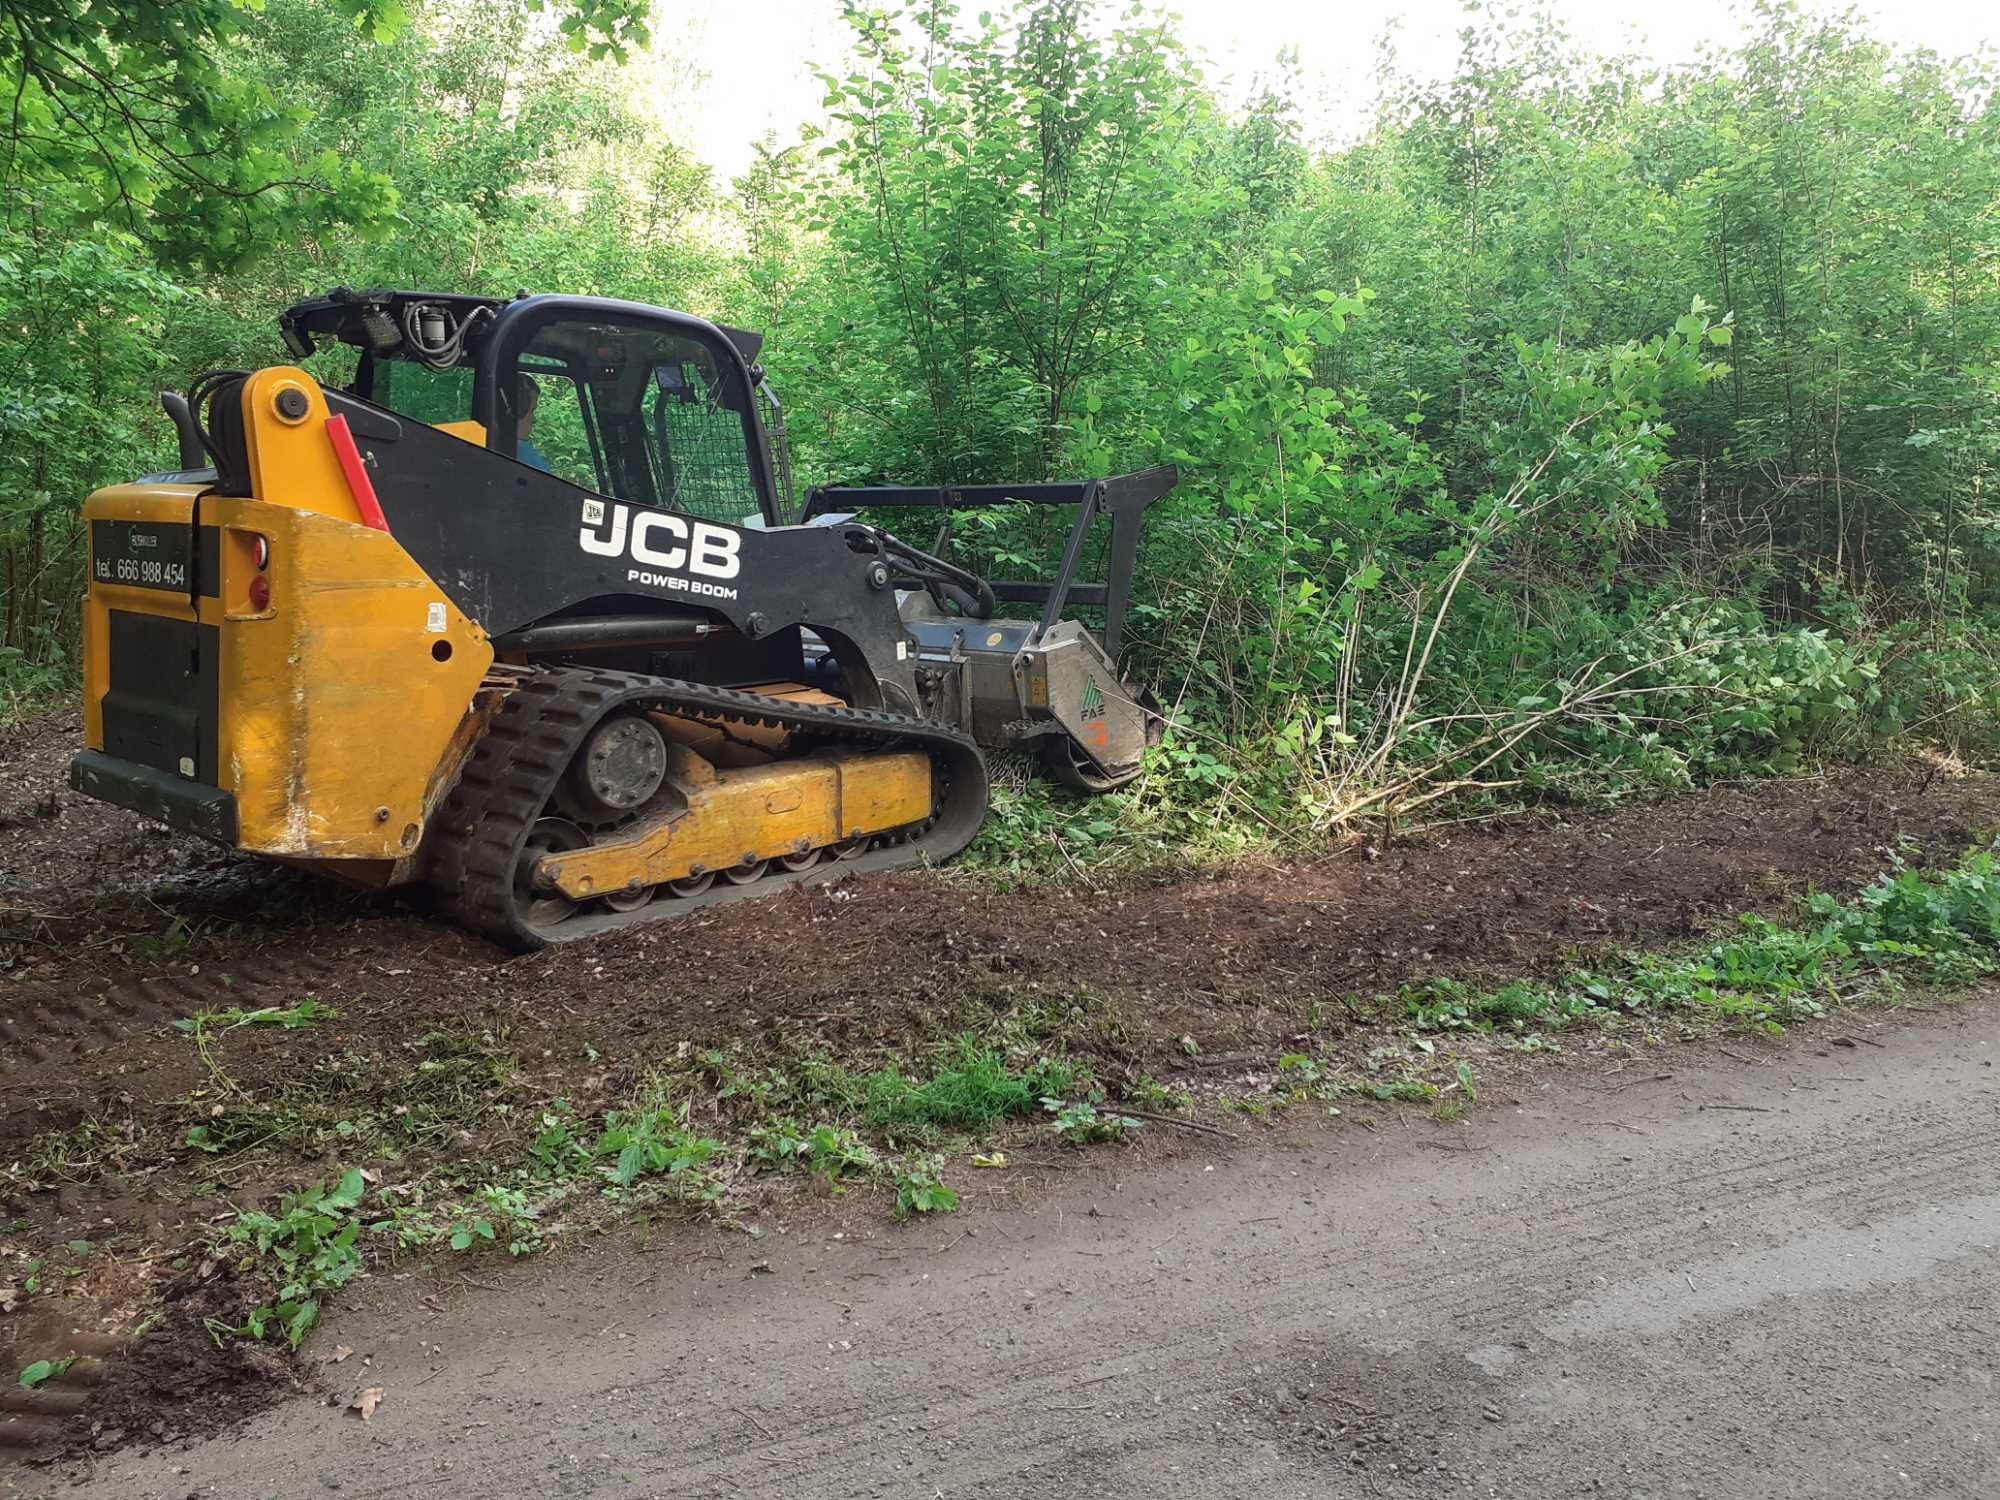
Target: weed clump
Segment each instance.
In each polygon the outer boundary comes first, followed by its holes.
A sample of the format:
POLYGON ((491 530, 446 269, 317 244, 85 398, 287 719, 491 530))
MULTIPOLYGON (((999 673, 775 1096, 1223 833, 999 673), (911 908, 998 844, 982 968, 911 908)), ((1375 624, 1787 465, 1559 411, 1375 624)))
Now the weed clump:
POLYGON ((1140 1130, 1144 1122, 1131 1116, 1099 1109, 1104 1102, 1101 1090, 1094 1090, 1089 1098, 1071 1101, 1054 1096, 1042 1098, 1041 1105, 1053 1116, 1052 1127, 1059 1138, 1073 1146, 1125 1140, 1129 1132, 1140 1130))
POLYGON ((947 1062, 927 1079, 916 1082, 895 1068, 884 1068, 866 1079, 864 1113, 868 1122, 880 1126, 942 1126, 975 1130, 1003 1117, 1034 1112, 1044 1097, 1069 1093, 1075 1082, 1075 1069, 1065 1061, 1042 1056, 1021 1072, 1011 1070, 1002 1054, 967 1035, 958 1039, 947 1062))
POLYGON ((607 1176, 614 1188, 629 1188, 643 1176, 663 1176, 670 1179, 698 1173, 721 1149, 720 1142, 696 1134, 681 1115, 668 1109, 645 1111, 613 1111, 606 1115, 606 1128, 596 1144, 595 1155, 614 1159, 607 1176))
POLYGON ((242 1251, 238 1269, 249 1272, 264 1263, 274 1268, 280 1284, 271 1301, 250 1309, 242 1326, 232 1327, 212 1319, 207 1323, 212 1337, 231 1335, 261 1340, 271 1333, 279 1334, 294 1349, 319 1319, 323 1294, 347 1284, 362 1268, 362 1257, 356 1246, 363 1224, 353 1215, 365 1192, 365 1180, 359 1170, 348 1170, 333 1187, 316 1186, 285 1196, 276 1215, 257 1211, 242 1213, 224 1229, 224 1243, 242 1251))
POLYGON ((939 1162, 934 1158, 919 1158, 908 1164, 895 1178, 896 1200, 894 1211, 898 1218, 907 1218, 913 1215, 955 1211, 960 1203, 957 1193, 942 1181, 939 1162))
POLYGON ((848 1178, 868 1176, 880 1164, 877 1155, 852 1129, 824 1123, 808 1130, 787 1119, 751 1126, 748 1138, 748 1155, 751 1162, 785 1171, 802 1169, 831 1185, 848 1178))

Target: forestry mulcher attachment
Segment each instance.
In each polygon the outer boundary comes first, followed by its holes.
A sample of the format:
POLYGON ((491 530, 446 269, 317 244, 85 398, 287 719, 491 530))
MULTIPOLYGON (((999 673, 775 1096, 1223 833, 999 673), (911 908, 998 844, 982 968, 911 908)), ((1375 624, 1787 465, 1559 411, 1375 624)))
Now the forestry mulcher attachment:
POLYGON ((1062 782, 1102 791, 1134 776, 1158 715, 1115 668, 1141 513, 1176 482, 1171 469, 1070 484, 812 490, 793 508, 780 407, 756 364, 760 336, 640 304, 565 296, 499 298, 343 289, 292 307, 280 325, 296 359, 344 344, 360 352, 344 389, 291 366, 214 373, 162 401, 180 434, 182 469, 103 489, 88 499, 90 589, 85 608, 85 744, 70 773, 79 791, 244 851, 378 886, 425 882, 452 919, 515 948, 529 948, 842 874, 952 857, 974 837, 988 802, 984 747, 1033 747, 1062 782), (1077 507, 1053 581, 989 584, 943 557, 952 511, 1013 504, 1077 507), (915 506, 946 522, 928 553, 863 518, 915 506), (1101 631, 1061 617, 1069 604, 1101 609, 1101 631), (1078 583, 1079 564, 1102 548, 1103 581, 1078 583))

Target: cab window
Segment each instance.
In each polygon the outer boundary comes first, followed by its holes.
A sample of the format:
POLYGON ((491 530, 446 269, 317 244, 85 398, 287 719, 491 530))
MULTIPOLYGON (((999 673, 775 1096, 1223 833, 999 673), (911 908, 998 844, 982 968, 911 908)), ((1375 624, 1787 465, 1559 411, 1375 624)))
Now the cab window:
POLYGON ((587 420, 582 391, 569 373, 560 367, 530 358, 522 360, 515 382, 513 400, 505 405, 515 423, 517 460, 588 489, 599 490, 600 460, 587 420))
POLYGON ((516 459, 611 497, 738 525, 761 509, 751 460, 748 394, 734 368, 701 340, 675 332, 611 322, 557 321, 539 329, 500 378, 501 419, 515 423, 516 459))

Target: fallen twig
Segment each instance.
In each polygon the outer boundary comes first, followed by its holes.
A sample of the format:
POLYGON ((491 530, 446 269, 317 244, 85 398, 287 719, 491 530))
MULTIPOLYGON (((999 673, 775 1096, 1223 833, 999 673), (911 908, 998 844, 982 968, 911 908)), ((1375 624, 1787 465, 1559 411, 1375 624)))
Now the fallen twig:
POLYGON ((1179 1118, 1171 1115, 1150 1111, 1120 1103, 1116 1108, 1118 1112, 1144 1120, 1175 1126, 1187 1130, 1207 1134, 1231 1141, 1242 1139, 1237 1135, 1207 1123, 1179 1118))
POLYGON ((1379 1411, 1360 1402, 1335 1393, 1323 1393, 1322 1399, 1337 1403, 1369 1416, 1380 1416, 1379 1411))
POLYGON ((1671 1073, 1660 1073, 1604 1086, 1596 1091, 1614 1091, 1641 1084, 1666 1081, 1670 1081, 1675 1075, 1671 1073))
POLYGON ((1059 834, 1051 833, 1051 840, 1080 883, 1094 894, 1101 895, 1105 893, 1096 886, 1070 853, 1059 834))

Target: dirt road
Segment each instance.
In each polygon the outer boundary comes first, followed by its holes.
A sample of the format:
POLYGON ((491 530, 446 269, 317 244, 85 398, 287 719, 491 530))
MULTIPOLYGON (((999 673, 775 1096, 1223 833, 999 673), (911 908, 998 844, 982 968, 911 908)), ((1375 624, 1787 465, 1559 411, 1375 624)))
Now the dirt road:
POLYGON ((76 1494, 111 1497, 372 1495, 1285 1496, 1365 1495, 1994 1497, 2000 1487, 2000 996, 1886 1025, 1858 1046, 1817 1033, 1751 1062, 1716 1054, 1605 1071, 1552 1068, 1529 1094, 1488 1105, 1459 1127, 1312 1128, 1147 1169, 1104 1153, 1026 1205, 899 1229, 865 1212, 762 1241, 714 1229, 675 1230, 658 1255, 589 1249, 423 1305, 421 1282, 379 1284, 375 1306, 343 1316, 321 1338, 357 1349, 328 1379, 339 1401, 368 1384, 388 1393, 371 1423, 319 1401, 296 1401, 193 1448, 113 1455, 76 1494))

